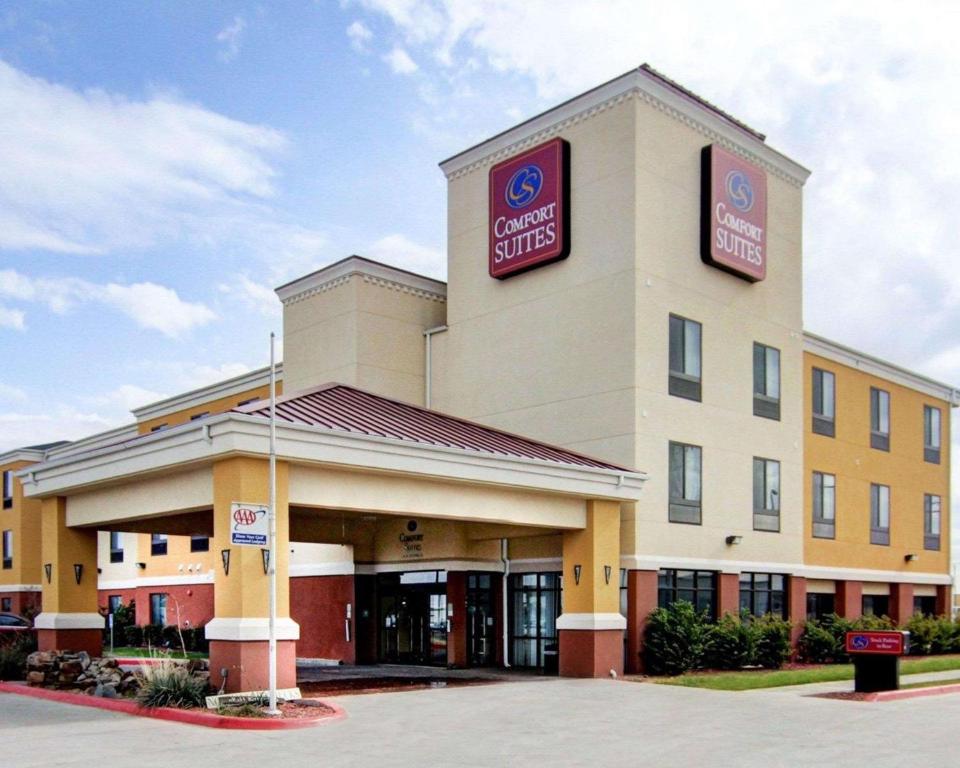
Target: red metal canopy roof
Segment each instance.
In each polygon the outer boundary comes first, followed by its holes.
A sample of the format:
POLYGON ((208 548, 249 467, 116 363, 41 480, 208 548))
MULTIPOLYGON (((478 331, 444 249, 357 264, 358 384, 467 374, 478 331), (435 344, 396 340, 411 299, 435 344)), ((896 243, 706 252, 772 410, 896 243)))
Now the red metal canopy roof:
MULTIPOLYGON (((495 455, 529 459, 537 459, 561 464, 626 471, 630 470, 557 447, 505 432, 341 384, 330 384, 277 398, 276 413, 278 421, 315 426, 338 431, 495 455)), ((233 412, 269 418, 269 400, 261 400, 233 409, 233 412)))

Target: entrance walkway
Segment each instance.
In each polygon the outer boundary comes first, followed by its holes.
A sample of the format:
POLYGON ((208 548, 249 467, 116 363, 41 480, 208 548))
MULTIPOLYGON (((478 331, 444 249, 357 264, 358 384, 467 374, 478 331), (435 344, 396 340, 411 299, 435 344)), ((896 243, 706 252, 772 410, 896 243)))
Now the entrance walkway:
POLYGON ((299 665, 297 669, 297 682, 305 696, 340 695, 363 692, 386 692, 427 688, 438 688, 510 682, 546 680, 551 679, 534 671, 493 668, 452 669, 441 667, 384 664, 356 666, 349 665, 329 666, 313 666, 299 665))

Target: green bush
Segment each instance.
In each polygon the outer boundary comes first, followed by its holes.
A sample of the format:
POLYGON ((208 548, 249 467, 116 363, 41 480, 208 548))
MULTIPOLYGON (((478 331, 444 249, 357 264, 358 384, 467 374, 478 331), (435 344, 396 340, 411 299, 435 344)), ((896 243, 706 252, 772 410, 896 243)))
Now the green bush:
POLYGON ((162 628, 161 636, 162 638, 162 646, 177 651, 183 650, 179 631, 176 626, 166 626, 162 628))
POLYGON ((925 616, 921 614, 915 614, 907 623, 904 628, 910 632, 910 654, 915 655, 925 655, 950 653, 960 649, 960 626, 949 618, 944 616, 939 617, 925 616))
POLYGON ((737 616, 727 613, 717 623, 709 626, 706 631, 704 663, 709 669, 739 669, 753 663, 756 650, 756 634, 748 615, 737 616))
POLYGON ((838 646, 837 638, 819 622, 814 620, 809 620, 804 623, 802 632, 798 640, 798 652, 801 659, 806 662, 820 664, 832 662, 838 657, 838 650, 842 650, 842 646, 838 646))
POLYGON ((684 601, 678 601, 665 608, 658 608, 649 615, 645 633, 644 653, 645 667, 653 675, 678 675, 701 666, 703 660, 708 627, 706 612, 697 612, 691 603, 684 601))
POLYGON ((163 626, 159 624, 148 624, 143 627, 143 645, 147 645, 151 647, 161 647, 163 642, 163 626))
POLYGON ((755 654, 753 663, 768 669, 779 669, 790 658, 791 650, 791 625, 789 621, 773 614, 767 614, 763 616, 751 619, 750 624, 755 637, 755 654))
POLYGON ((188 651, 195 651, 205 653, 209 653, 209 641, 206 639, 204 627, 200 626, 188 630, 184 630, 184 636, 188 651))
POLYGON ((124 628, 122 638, 126 645, 130 647, 142 647, 144 640, 144 635, 142 627, 135 625, 131 625, 124 628))
POLYGON ((184 665, 165 660, 153 666, 145 666, 140 673, 141 683, 137 696, 138 703, 144 707, 168 707, 185 708, 204 706, 208 685, 204 681, 192 676, 184 665))
POLYGON ((9 681, 18 681, 26 678, 26 663, 28 655, 37 650, 37 642, 36 635, 32 632, 18 633, 12 640, 0 643, 0 680, 9 681))
POLYGON ((853 622, 853 629, 856 631, 873 631, 896 630, 897 627, 894 621, 888 616, 863 615, 853 622))

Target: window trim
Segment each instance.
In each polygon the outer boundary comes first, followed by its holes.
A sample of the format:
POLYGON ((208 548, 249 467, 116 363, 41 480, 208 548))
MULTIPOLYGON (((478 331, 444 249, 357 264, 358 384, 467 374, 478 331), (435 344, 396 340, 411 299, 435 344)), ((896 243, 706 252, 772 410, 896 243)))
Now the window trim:
POLYGON ((812 521, 812 530, 811 534, 813 538, 836 539, 837 486, 836 475, 814 469, 811 474, 812 492, 812 505, 811 509, 812 521), (833 491, 832 518, 828 518, 823 515, 824 503, 824 489, 828 487, 832 487, 833 491), (832 479, 832 486, 825 485, 823 479, 828 477, 832 479), (819 499, 817 491, 817 476, 821 477, 819 499))
POLYGON ((781 500, 782 496, 780 488, 781 472, 781 461, 762 457, 753 457, 753 531, 779 533, 781 529, 781 500), (776 508, 772 511, 765 507, 757 508, 757 489, 756 484, 758 463, 762 466, 762 497, 764 501, 770 493, 776 494, 776 508), (767 470, 768 464, 775 464, 777 468, 777 488, 770 492, 767 487, 769 478, 767 470), (775 527, 770 527, 775 522, 775 527))
POLYGON ((702 525, 703 483, 703 452, 701 446, 673 441, 668 441, 668 522, 673 523, 693 525, 702 525), (686 481, 687 449, 692 449, 696 451, 699 458, 699 483, 698 494, 700 498, 696 500, 692 500, 685 497, 672 497, 672 461, 674 447, 682 448, 681 477, 680 486, 685 489, 686 481))
POLYGON ((943 414, 939 407, 924 404, 924 414, 923 418, 924 432, 924 461, 928 463, 941 464, 941 449, 943 442, 942 427, 943 429, 943 414), (935 445, 932 440, 933 426, 932 416, 936 412, 937 432, 937 440, 935 445))
POLYGON ((932 494, 924 493, 924 549, 930 551, 940 551, 943 526, 943 514, 942 497, 937 494, 932 494), (937 516, 937 532, 934 534, 932 523, 934 512, 937 516), (933 504, 934 498, 936 501, 936 508, 934 511, 933 504))
POLYGON ((753 345, 753 412, 755 416, 779 421, 781 417, 780 407, 781 399, 781 362, 782 356, 781 349, 755 341, 753 345), (767 393, 769 373, 769 352, 776 352, 777 384, 777 391, 775 396, 767 393), (759 383, 757 379, 758 367, 758 354, 763 354, 763 381, 759 383), (758 390, 758 386, 762 388, 763 392, 758 390))
POLYGON ((870 494, 870 541, 871 545, 890 546, 890 532, 892 517, 892 507, 890 486, 877 483, 871 483, 870 494), (886 509, 887 525, 884 527, 880 525, 881 506, 880 501, 883 496, 880 489, 886 489, 886 509))
POLYGON ((780 593, 782 610, 779 614, 771 610, 766 611, 785 619, 789 618, 789 576, 783 573, 755 572, 744 571, 739 574, 739 602, 740 610, 746 610, 753 616, 767 615, 755 613, 757 593, 769 595, 768 604, 773 604, 772 595, 780 593), (756 587, 757 576, 761 577, 768 576, 770 586, 765 589, 756 587), (773 589, 773 577, 782 577, 782 589, 773 589), (743 606, 743 599, 745 591, 750 595, 749 606, 743 606), (744 577, 748 577, 750 586, 744 591, 744 577))
POLYGON ((673 396, 698 402, 702 402, 703 354, 703 326, 700 322, 670 312, 668 330, 668 393, 673 396), (698 334, 696 355, 699 367, 699 374, 694 375, 685 370, 677 370, 673 369, 674 347, 674 321, 679 321, 680 325, 679 352, 680 361, 686 361, 688 325, 697 326, 698 334))
POLYGON ((891 405, 891 397, 889 391, 871 386, 870 391, 870 448, 890 452, 891 405), (886 395, 886 412, 887 430, 882 432, 881 425, 882 420, 880 404, 882 395, 886 395))
POLYGON ((811 399, 812 419, 812 432, 828 437, 835 437, 836 429, 836 403, 837 397, 836 376, 833 371, 817 367, 812 367, 812 395, 811 399), (823 411, 823 375, 828 375, 832 382, 832 415, 826 415, 823 411), (818 373, 820 380, 818 384, 818 373), (817 396, 818 391, 820 396, 817 396))
POLYGON ((693 609, 698 610, 699 601, 698 597, 700 593, 710 593, 710 607, 708 611, 708 617, 712 620, 716 618, 718 614, 719 573, 715 571, 684 568, 660 568, 657 573, 657 607, 665 607, 679 601, 678 592, 683 591, 693 591, 693 609), (678 577, 679 573, 693 573, 693 587, 689 589, 681 589, 678 585, 678 577), (700 576, 709 576, 711 585, 708 589, 700 587, 700 576), (667 592, 671 593, 671 599, 665 601, 661 598, 667 592), (666 579, 670 579, 670 585, 664 587, 662 583, 666 579))

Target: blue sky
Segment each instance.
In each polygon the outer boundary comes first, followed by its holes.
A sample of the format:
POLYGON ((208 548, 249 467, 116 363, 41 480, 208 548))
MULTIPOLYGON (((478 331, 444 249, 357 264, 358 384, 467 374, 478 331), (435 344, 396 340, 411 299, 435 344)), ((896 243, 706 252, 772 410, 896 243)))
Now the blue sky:
POLYGON ((685 3, 420 0, 346 0, 342 2, 6 2, 0 7, 0 297, 0 448, 80 436, 129 420, 129 408, 265 364, 268 332, 282 327, 272 287, 351 253, 360 253, 443 278, 445 186, 438 161, 534 113, 646 61, 767 134, 769 143, 813 170, 805 198, 805 310, 808 329, 960 385, 960 277, 955 267, 960 203, 960 145, 955 138, 960 102, 960 60, 953 37, 960 18, 953 4, 930 2, 922 13, 890 3, 850 3, 841 15, 818 1, 776 12, 771 6, 733 0, 718 7, 685 3))

